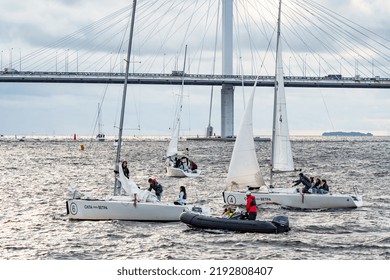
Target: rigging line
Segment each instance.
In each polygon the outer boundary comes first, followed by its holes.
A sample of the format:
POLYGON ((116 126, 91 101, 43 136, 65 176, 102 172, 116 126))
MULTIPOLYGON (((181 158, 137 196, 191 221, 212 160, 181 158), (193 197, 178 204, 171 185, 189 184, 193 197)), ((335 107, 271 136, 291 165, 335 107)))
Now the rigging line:
POLYGON ((103 91, 103 95, 100 101, 96 115, 94 125, 93 123, 93 127, 91 135, 91 143, 94 135, 95 135, 95 131, 98 124, 99 118, 99 109, 101 115, 101 109, 103 105, 104 100, 106 95, 109 84, 106 84, 104 89, 103 91))
MULTIPOLYGON (((173 27, 177 26, 177 20, 182 13, 187 9, 188 9, 188 5, 186 8, 185 3, 184 0, 179 8, 178 5, 173 5, 176 3, 172 3, 171 9, 174 11, 176 11, 176 6, 179 9, 175 17, 174 17, 170 20, 168 20, 167 24, 163 27, 168 27, 169 22, 170 24, 169 28, 166 28, 167 30, 165 37, 165 43, 163 43, 157 51, 156 53, 160 53, 160 51, 165 44, 168 40, 179 32, 175 32, 178 30, 173 27)), ((157 56, 155 56, 153 60, 150 63, 149 70, 152 66, 152 65, 156 59, 157 56)), ((176 28, 180 28, 182 27, 181 25, 176 28)), ((168 13, 165 14, 168 15, 168 13)))
MULTIPOLYGON (((220 12, 219 14, 220 8, 221 0, 218 0, 217 15, 216 25, 214 43, 214 51, 213 56, 212 71, 212 75, 216 74, 215 73, 216 59, 216 55, 218 39, 218 35, 220 16, 220 12)), ((209 118, 208 127, 212 126, 211 125, 211 115, 213 99, 213 92, 214 86, 211 86, 210 106, 209 111, 209 118)))
MULTIPOLYGON (((258 25, 257 20, 257 19, 252 16, 251 17, 252 21, 254 24, 263 35, 268 42, 271 42, 272 40, 273 35, 269 36, 269 32, 273 33, 275 30, 273 26, 269 23, 269 21, 262 20, 261 22, 261 26, 258 25)), ((252 9, 248 8, 245 10, 249 11, 253 10, 254 11, 258 11, 258 14, 259 18, 265 18, 267 17, 259 12, 264 10, 267 11, 270 15, 276 19, 274 15, 275 13, 269 5, 268 1, 265 2, 266 7, 262 2, 256 1, 256 5, 254 7, 253 4, 249 3, 247 4, 251 5, 252 9)), ((265 67, 265 72, 267 76, 271 75, 265 67)), ((264 63, 265 59, 265 55, 263 59, 259 56, 259 59, 264 63)), ((272 2, 274 8, 277 10, 278 6, 272 2)), ((275 60, 275 56, 272 52, 273 60, 275 60)), ((247 22, 249 22, 248 19, 247 22)))
MULTIPOLYGON (((304 28, 306 32, 312 35, 312 36, 320 42, 322 42, 322 46, 326 49, 327 49, 330 55, 336 59, 338 58, 332 53, 337 52, 337 50, 333 49, 327 44, 319 38, 319 36, 315 34, 310 29, 306 28, 304 28)), ((301 36, 299 35, 298 30, 297 28, 290 28, 286 25, 284 25, 287 29, 291 31, 291 33, 296 35, 296 37, 300 39, 300 40, 303 44, 305 46, 309 49, 311 54, 315 53, 315 51, 307 44, 305 39, 301 36)), ((297 18, 291 16, 287 14, 284 14, 286 18, 296 23, 295 26, 300 26, 301 21, 298 22, 297 18)), ((308 20, 311 25, 311 26, 315 26, 322 31, 331 36, 332 36, 330 33, 317 26, 314 22, 308 20)), ((338 71, 333 67, 334 66, 329 64, 327 65, 335 71, 338 71)), ((302 20, 307 20, 306 16, 302 16, 302 20)), ((309 69, 313 72, 315 72, 311 67, 309 64, 309 69)), ((303 14, 297 13, 301 16, 303 14)), ((314 55, 315 59, 317 58, 314 55)), ((284 41, 286 41, 285 38, 284 41)), ((303 66, 306 67, 306 65, 303 66)), ((287 44, 290 46, 288 43, 287 44)))
MULTIPOLYGON (((245 92, 243 72, 242 57, 241 46, 240 41, 240 30, 238 20, 238 18, 234 18, 234 28, 236 36, 237 46, 238 44, 239 60, 238 64, 239 66, 241 71, 238 72, 241 72, 241 80, 242 84, 241 89, 242 89, 243 105, 245 110, 245 92)), ((237 15, 238 14, 238 10, 237 5, 235 5, 236 11, 237 15)))
MULTIPOLYGON (((79 56, 68 62, 68 65, 73 63, 76 61, 81 61, 81 64, 77 63, 77 66, 82 65, 82 63, 88 59, 88 57, 86 57, 83 61, 83 56, 81 55, 82 56, 77 55, 79 56)), ((35 64, 35 69, 39 68, 39 67, 44 65, 47 64, 47 60, 41 60, 41 63, 37 64, 35 64)), ((85 41, 84 39, 83 41, 77 44, 74 44, 70 42, 69 43, 73 45, 73 48, 81 46, 85 41)), ((67 50, 65 51, 66 55, 73 55, 77 53, 78 55, 78 51, 76 51, 68 53, 67 50)), ((98 48, 103 46, 104 48, 104 45, 95 45, 95 46, 92 50, 96 50, 98 48)), ((53 50, 51 51, 52 55, 57 56, 57 54, 56 50, 53 50)), ((92 51, 91 51, 89 57, 92 57, 93 55, 92 51)), ((49 57, 48 60, 53 59, 53 57, 49 57)), ((109 44, 104 44, 107 45, 109 44)), ((89 43, 90 45, 90 42, 89 43)))
MULTIPOLYGON (((45 57, 46 58, 40 59, 37 64, 37 61, 30 60, 30 64, 24 63, 25 67, 35 69, 52 62, 55 58, 57 62, 58 53, 57 48, 60 47, 60 43, 63 44, 67 43, 67 44, 71 46, 65 50, 65 49, 59 54, 66 54, 66 56, 71 55, 76 53, 78 54, 78 51, 70 52, 68 52, 70 48, 75 48, 83 45, 86 41, 87 40, 83 39, 77 41, 76 40, 76 39, 80 39, 80 36, 76 37, 70 37, 66 40, 61 40, 61 42, 56 44, 55 48, 51 49, 46 49, 45 53, 46 53, 47 53, 45 57), (73 41, 68 40, 73 38, 73 41), (74 41, 76 41, 75 45, 74 41)), ((95 40, 97 39, 91 37, 88 43, 90 45, 92 41, 90 40, 95 40)), ((78 55, 78 60, 82 61, 82 56, 78 55)), ((94 49, 98 48, 100 46, 96 43, 94 49)), ((44 53, 42 52, 41 52, 37 55, 43 55, 44 53)), ((70 63, 74 62, 74 58, 70 63)), ((36 56, 36 59, 38 59, 38 56, 36 56)), ((56 66, 57 67, 58 63, 56 66)))
MULTIPOLYGON (((187 23, 191 21, 191 18, 184 21, 185 25, 181 22, 179 24, 177 19, 175 22, 176 24, 173 26, 177 29, 169 28, 169 31, 173 34, 167 34, 167 38, 165 41, 168 41, 169 38, 173 36, 178 34, 185 33, 185 36, 184 41, 189 40, 186 38, 190 38, 190 35, 196 31, 197 30, 194 29, 202 24, 206 15, 201 16, 203 17, 198 18, 198 23, 194 24, 195 28, 189 33, 190 29, 191 26, 187 23), (185 28, 183 27, 187 26, 187 32, 181 31, 180 32, 180 28, 185 28)), ((195 7, 196 11, 193 11, 192 17, 194 17, 196 12, 202 8, 202 6, 198 6, 200 7, 195 7)), ((191 9, 191 6, 187 6, 189 7, 185 7, 186 10, 191 9)), ((162 49, 163 45, 162 45, 157 52, 162 49)), ((178 15, 177 18, 179 19, 178 15)), ((172 60, 173 59, 169 60, 172 61, 172 60)), ((165 46, 165 42, 164 43, 165 46)))
MULTIPOLYGON (((329 48, 328 45, 332 45, 335 41, 338 41, 337 38, 336 38, 328 32, 319 27, 318 27, 319 29, 330 36, 332 36, 334 37, 331 44, 326 44, 328 43, 323 42, 323 46, 327 48, 330 54, 336 59, 337 59, 332 53, 329 48)), ((318 26, 318 25, 312 21, 311 21, 305 16, 299 11, 301 11, 303 6, 299 6, 296 10, 300 12, 295 12, 300 15, 306 20, 312 24, 310 25, 318 26)), ((319 41, 323 41, 318 38, 321 36, 317 35, 314 35, 311 31, 307 29, 309 33, 319 41)), ((307 48, 312 50, 313 53, 313 50, 305 43, 306 39, 305 41, 301 36, 298 36, 299 39, 300 37, 302 41, 307 48)), ((291 20, 297 22, 296 16, 291 20)), ((287 18, 291 19, 292 17, 291 18, 288 14, 287 17, 287 18)), ((330 67, 334 69, 336 69, 331 65, 330 67)), ((334 31, 333 28, 328 28, 334 31)), ((333 51, 336 52, 338 52, 334 49, 333 51)), ((294 30, 295 31, 296 29, 297 28, 293 28, 294 30)), ((314 70, 310 67, 311 70, 313 71, 314 70)), ((310 13, 311 13, 311 11, 307 11, 310 13)), ((285 26, 289 29, 291 29, 287 27, 289 26, 285 26)), ((314 13, 313 16, 315 16, 314 13)), ((301 23, 301 22, 302 21, 298 22, 301 23)), ((325 24, 327 24, 326 21, 325 24)), ((299 33, 295 32, 296 33, 298 34, 299 33)))
MULTIPOLYGON (((243 22, 244 28, 247 31, 249 43, 250 43, 251 57, 251 62, 252 74, 255 73, 257 73, 255 64, 253 64, 254 58, 254 53, 253 48, 254 50, 253 44, 253 40, 251 36, 251 32, 250 31, 248 21, 249 23, 248 16, 248 15, 246 7, 246 3, 244 2, 243 6, 244 8, 245 14, 243 17, 242 15, 237 7, 238 6, 236 3, 237 21, 238 21, 240 17, 242 22, 243 22)), ((241 57, 241 52, 240 55, 241 57)))
MULTIPOLYGON (((310 1, 314 7, 315 5, 319 6, 322 10, 327 10, 329 13, 330 15, 331 13, 335 14, 346 21, 346 22, 350 22, 351 24, 355 25, 360 28, 378 37, 383 40, 390 42, 390 40, 370 30, 359 24, 354 22, 343 16, 337 13, 336 12, 326 8, 326 7, 319 4, 313 1, 307 0, 307 1, 310 6, 310 1)), ((371 40, 373 40, 373 39, 359 30, 359 29, 352 27, 352 25, 348 25, 357 32, 360 33, 371 40)), ((386 45, 380 42, 381 41, 374 40, 377 43, 386 49, 390 50, 390 48, 386 45)))
MULTIPOLYGON (((153 30, 156 34, 160 34, 164 29, 167 25, 162 24, 164 20, 168 14, 168 12, 161 12, 165 7, 165 11, 169 11, 175 7, 173 1, 169 7, 167 4, 172 1, 166 1, 158 4, 161 4, 152 9, 153 5, 152 5, 147 9, 149 12, 139 20, 140 26, 139 30, 136 32, 144 35, 144 39, 140 42, 140 46, 147 45, 147 41, 153 36, 153 30), (161 13, 163 14, 160 16, 155 16, 160 14, 161 13)), ((170 20, 174 22, 177 20, 175 18, 170 20)))
POLYGON ((190 28, 194 15, 196 10, 197 12, 198 8, 198 5, 199 1, 196 1, 196 5, 195 6, 194 11, 189 18, 186 30, 184 34, 185 34, 184 39, 183 37, 183 41, 179 49, 182 49, 183 45, 188 39, 190 34, 192 34, 192 32, 189 34, 188 35, 190 28))
POLYGON ((332 130, 335 131, 333 123, 331 118, 329 112, 328 108, 323 95, 322 90, 320 90, 321 96, 324 104, 325 110, 326 108, 327 115, 332 127, 332 130))
POLYGON ((119 10, 95 22, 87 26, 68 35, 58 40, 53 42, 48 46, 44 48, 39 49, 33 53, 29 54, 24 57, 24 62, 26 62, 30 59, 44 52, 48 49, 51 49, 62 44, 66 41, 80 34, 85 34, 97 28, 101 24, 105 22, 109 22, 111 19, 116 17, 130 8, 128 7, 119 10))
MULTIPOLYGON (((240 15, 243 20, 245 28, 247 31, 248 36, 250 43, 252 58, 254 58, 254 54, 253 49, 254 49, 253 44, 254 41, 251 35, 250 29, 249 26, 249 19, 251 19, 254 24, 257 28, 265 37, 266 38, 268 38, 267 33, 265 30, 264 25, 262 20, 262 24, 263 28, 262 30, 259 25, 257 23, 257 19, 256 19, 251 16, 250 15, 248 20, 248 13, 246 13, 246 17, 245 15, 246 20, 240 15)), ((264 65, 265 57, 261 58, 260 53, 259 55, 259 59, 263 62, 259 71, 256 68, 256 66, 254 66, 254 71, 259 74, 264 65)), ((267 75, 269 75, 268 70, 264 68, 264 71, 265 69, 267 75)), ((255 9, 251 9, 247 8, 245 10, 253 10, 255 9)), ((268 40, 269 42, 271 41, 269 40, 268 40)))
MULTIPOLYGON (((166 29, 169 33, 172 29, 176 18, 170 20, 164 25, 165 19, 169 13, 167 12, 175 8, 175 3, 171 1, 167 1, 162 2, 160 1, 154 3, 152 3, 148 9, 149 13, 145 15, 139 25, 142 27, 137 33, 141 33, 145 35, 142 37, 140 36, 139 44, 139 48, 147 49, 149 52, 149 45, 155 45, 155 43, 149 44, 148 40, 152 40, 154 32, 159 36, 164 31, 164 27, 167 27, 169 22, 172 22, 172 26, 166 29), (161 16, 155 16, 161 14, 161 16), (154 4, 159 4, 157 6, 154 4), (149 29, 146 34, 147 29, 149 29), (170 6, 169 2, 171 2, 170 6)), ((155 57, 151 59, 148 56, 143 62, 142 66, 148 73, 153 66, 153 65, 157 57, 164 45, 162 43, 159 48, 155 51, 155 57)))
MULTIPOLYGON (((325 13, 323 17, 316 16, 318 13, 311 12, 307 7, 306 10, 314 16, 321 22, 322 22, 326 25, 330 26, 330 28, 333 32, 332 34, 326 31, 321 29, 324 33, 326 33, 333 38, 332 42, 337 41, 341 43, 342 45, 346 45, 351 48, 354 47, 358 49, 361 52, 368 56, 372 56, 362 48, 358 45, 364 45, 369 46, 370 50, 379 55, 382 55, 378 49, 364 40, 362 40, 358 37, 344 29, 343 27, 335 23, 334 19, 342 23, 356 32, 368 37, 368 36, 358 31, 350 25, 340 20, 329 13, 325 13), (343 38, 346 36, 352 40, 359 44, 354 46, 350 45, 350 41, 346 39, 344 44, 337 38, 343 38), (335 33, 340 35, 339 37, 333 36, 334 31, 335 33), (324 18, 328 18, 326 17, 330 17, 329 21, 325 21, 324 18), (345 36, 342 36, 344 34, 345 36)), ((366 58, 362 56, 364 60, 370 62, 366 58)), ((369 72, 369 68, 365 67, 364 68, 369 72)), ((381 62, 377 61, 378 64, 381 64, 381 62)), ((385 56, 384 59, 388 60, 385 56)), ((357 51, 354 52, 358 54, 357 51)), ((302 8, 303 4, 300 7, 302 8)))
MULTIPOLYGON (((296 23, 294 26, 299 26, 302 21, 298 21, 297 16, 291 16, 288 14, 283 12, 283 16, 287 19, 284 21, 283 26, 287 29, 285 30, 290 30, 292 34, 295 34, 297 38, 301 41, 306 48, 309 49, 311 55, 319 62, 319 61, 316 56, 314 56, 315 51, 306 43, 309 40, 305 40, 298 32, 298 28, 294 27, 289 27, 285 22, 289 22, 289 19, 296 23)), ((290 49, 291 50, 293 49, 289 42, 294 40, 287 39, 287 35, 285 35, 289 32, 284 32, 283 36, 282 37, 283 40, 290 49)), ((302 68, 301 69, 303 72, 305 76, 306 74, 306 66, 307 68, 306 59, 306 54, 304 62, 305 61, 302 68)), ((295 54, 293 54, 294 56, 295 61, 300 65, 300 64, 296 58, 295 54)), ((317 35, 313 35, 317 40, 321 41, 318 37, 317 35)), ((309 63, 309 68, 313 73, 313 70, 309 63)), ((309 33, 314 33, 309 30, 309 29, 305 28, 309 33)), ((299 55, 298 56, 300 57, 300 61, 304 60, 302 59, 304 58, 299 55)), ((303 16, 303 20, 306 20, 306 17, 303 16)), ((303 14, 299 13, 298 14, 302 16, 302 15, 303 14)), ((325 42, 322 44, 326 46, 325 42)), ((290 25, 293 26, 293 24, 290 25)))
MULTIPOLYGON (((197 73, 200 73, 200 66, 202 58, 204 42, 205 40, 206 32, 204 32, 202 39, 200 55, 198 65, 197 73)), ((205 23, 207 27, 208 25, 210 11, 211 3, 212 0, 209 0, 208 4, 206 20, 205 23)))
MULTIPOLYGON (((245 28, 247 31, 248 37, 250 41, 251 50, 252 54, 252 57, 254 57, 253 52, 253 43, 254 41, 251 35, 250 29, 249 26, 249 19, 251 19, 257 27, 260 32, 268 39, 267 32, 265 31, 264 24, 262 24, 263 28, 262 30, 258 24, 257 25, 256 19, 251 16, 250 15, 248 20, 248 16, 243 17, 241 14, 239 16, 244 19, 245 17, 246 19, 247 20, 243 20, 245 28)), ((260 69, 256 69, 256 67, 254 68, 255 70, 256 75, 260 75, 261 70, 263 69, 266 58, 269 50, 271 46, 273 35, 271 35, 271 39, 268 40, 268 45, 264 53, 264 57, 261 57, 260 52, 258 52, 259 58, 261 62, 260 67, 260 69)), ((269 75, 267 69, 264 68, 267 74, 269 75)), ((244 10, 252 10, 248 8, 244 10)), ((274 31, 272 32, 275 32, 275 28, 274 31)))
MULTIPOLYGON (((202 47, 201 51, 199 51, 199 47, 195 52, 195 56, 197 56, 199 61, 197 74, 198 73, 201 73, 200 68, 202 66, 203 50, 204 45, 203 44, 203 40, 202 43, 201 47, 202 47)), ((204 28, 203 34, 206 36, 210 30, 212 26, 212 21, 210 21, 210 23, 205 25, 204 28)), ((204 21, 200 17, 197 24, 195 24, 196 27, 200 27, 200 24, 204 21)), ((211 18, 215 18, 215 14, 218 14, 219 11, 214 9, 215 10, 211 18)), ((194 30, 190 33, 192 34, 196 32, 195 27, 194 30)), ((210 10, 212 10, 211 7, 210 10)))

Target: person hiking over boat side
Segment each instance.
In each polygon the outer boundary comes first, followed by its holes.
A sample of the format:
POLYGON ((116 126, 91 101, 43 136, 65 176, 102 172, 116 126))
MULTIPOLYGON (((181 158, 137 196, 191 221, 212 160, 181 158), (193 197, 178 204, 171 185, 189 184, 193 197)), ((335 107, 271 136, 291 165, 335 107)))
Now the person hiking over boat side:
POLYGON ((122 169, 125 176, 129 179, 129 170, 127 166, 127 161, 123 160, 125 161, 122 161, 122 169))
POLYGON ((180 186, 179 199, 174 202, 175 205, 186 205, 187 201, 186 199, 187 197, 186 190, 184 186, 180 186))
POLYGON ((323 179, 321 180, 322 184, 319 189, 319 193, 321 194, 325 194, 329 193, 329 185, 328 187, 327 183, 325 179, 323 179))
POLYGON ((158 200, 161 201, 161 197, 163 190, 162 185, 159 183, 158 183, 156 179, 149 178, 148 180, 149 186, 148 191, 154 190, 158 200))
POLYGON ((257 215, 257 208, 256 203, 255 196, 252 195, 250 191, 247 191, 246 194, 247 203, 246 204, 246 210, 248 214, 248 220, 255 220, 257 215))
POLYGON ((295 183, 293 186, 296 186, 300 184, 301 183, 305 186, 302 190, 303 193, 309 193, 308 191, 311 187, 311 183, 309 178, 302 173, 299 173, 299 179, 292 182, 295 183))

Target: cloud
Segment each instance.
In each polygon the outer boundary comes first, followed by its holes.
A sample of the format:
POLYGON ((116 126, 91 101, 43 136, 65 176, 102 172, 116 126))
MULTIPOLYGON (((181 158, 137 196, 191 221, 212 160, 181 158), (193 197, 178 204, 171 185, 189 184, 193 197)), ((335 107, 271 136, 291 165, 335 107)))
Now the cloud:
MULTIPOLYGON (((123 71, 124 50, 127 44, 123 36, 128 22, 129 1, 55 1, 35 0, 25 1, 3 0, 2 5, 3 12, 0 21, 0 43, 2 54, 2 66, 8 65, 12 56, 13 68, 46 69, 50 71, 77 71, 123 71), (27 54, 40 49, 46 50, 46 58, 38 56, 26 61, 27 54), (104 24, 98 21, 121 9, 123 13, 117 14, 104 24), (22 65, 18 62, 22 56, 22 65), (115 18, 118 24, 114 26, 115 18)), ((214 56, 215 26, 217 1, 165 1, 162 6, 160 1, 156 1, 154 6, 147 6, 150 2, 139 2, 132 60, 141 61, 130 65, 135 71, 165 73, 182 68, 184 56, 184 46, 188 44, 188 59, 187 68, 192 73, 211 73, 214 56)), ((105 85, 57 84, 0 84, 0 134, 55 134, 70 135, 74 133, 88 135, 93 133, 97 107, 105 91, 105 85)), ((290 129, 293 134, 322 132, 332 130, 376 131, 389 134, 389 90, 298 89, 286 88, 290 129)), ((389 63, 379 55, 371 52, 367 45, 361 45, 362 53, 358 56, 346 49, 336 49, 347 37, 341 35, 338 40, 326 39, 325 34, 337 34, 335 29, 324 23, 313 24, 314 16, 303 19, 303 7, 292 14, 290 1, 283 10, 284 66, 285 75, 323 76, 340 72, 343 76, 366 75, 379 75, 385 78, 389 63), (328 32, 318 33, 318 26, 328 32)), ((241 69, 250 74, 274 75, 274 23, 263 21, 277 18, 272 12, 277 8, 274 2, 234 1, 242 20, 233 28, 241 33, 234 37, 234 73, 241 73, 241 69), (249 14, 241 9, 242 5, 248 8, 249 14), (248 26, 248 22, 255 23, 256 27, 248 26)), ((124 133, 160 134, 169 135, 178 86, 137 86, 130 86, 126 113, 125 126, 132 129, 141 126, 141 132, 129 129, 124 133)), ((389 38, 389 20, 390 2, 382 0, 366 1, 348 1, 328 0, 320 4, 343 16, 382 36, 374 38, 387 46, 385 38, 389 38)), ((203 134, 209 121, 210 87, 193 87, 185 86, 186 97, 183 112, 183 123, 184 133, 203 134)), ((254 116, 255 134, 271 134, 273 88, 258 88, 256 92, 254 116)), ((107 134, 115 134, 119 116, 120 101, 122 89, 120 85, 109 85, 103 105, 103 121, 107 134)), ((220 129, 220 87, 215 87, 212 112, 212 124, 218 134, 220 129)), ((235 91, 235 128, 239 124, 244 105, 244 99, 241 88, 237 87, 235 91)), ((221 73, 221 54, 218 50, 216 62, 216 73, 221 73)), ((220 37, 217 50, 222 48, 220 37)), ((251 91, 248 86, 245 96, 251 91)))

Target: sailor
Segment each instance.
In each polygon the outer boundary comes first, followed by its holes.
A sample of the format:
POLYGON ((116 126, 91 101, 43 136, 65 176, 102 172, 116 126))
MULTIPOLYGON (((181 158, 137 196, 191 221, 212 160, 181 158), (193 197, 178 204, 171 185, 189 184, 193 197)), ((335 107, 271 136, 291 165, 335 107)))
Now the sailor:
POLYGON ((250 191, 247 191, 246 194, 246 199, 247 201, 246 206, 246 210, 248 214, 248 220, 255 220, 257 215, 257 208, 256 203, 255 196, 252 195, 250 191))
POLYGON ((233 212, 231 207, 230 206, 226 208, 225 207, 223 214, 222 212, 222 217, 227 218, 229 218, 233 216, 234 212, 233 212))
POLYGON ((125 161, 122 161, 122 167, 124 175, 129 179, 129 170, 127 166, 127 161, 123 160, 125 161))
POLYGON ((148 183, 149 181, 149 187, 148 191, 154 190, 158 200, 161 201, 161 197, 163 190, 162 185, 159 183, 158 183, 156 179, 149 178, 148 183))
POLYGON ((303 193, 308 193, 308 191, 311 187, 312 186, 309 178, 302 173, 299 174, 299 179, 292 182, 296 184, 292 185, 295 186, 301 183, 305 186, 302 190, 303 193))
POLYGON ((174 202, 175 205, 186 205, 187 201, 186 199, 187 197, 186 190, 184 186, 180 186, 179 199, 174 202))
POLYGON ((322 181, 322 184, 320 188, 319 189, 319 193, 324 194, 330 193, 329 192, 329 185, 328 187, 327 183, 325 179, 320 180, 322 181))

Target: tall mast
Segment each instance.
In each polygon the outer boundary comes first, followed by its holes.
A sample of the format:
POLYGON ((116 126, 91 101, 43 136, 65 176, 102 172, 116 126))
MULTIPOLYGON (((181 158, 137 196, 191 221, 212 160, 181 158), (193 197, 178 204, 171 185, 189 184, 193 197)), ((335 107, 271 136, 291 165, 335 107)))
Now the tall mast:
MULTIPOLYGON (((126 68, 124 84, 122 99, 122 103, 120 119, 119 130, 118 141, 116 158, 115 163, 115 171, 119 173, 119 167, 121 148, 123 129, 124 118, 127 89, 129 70, 131 54, 132 43, 134 30, 135 15, 136 9, 136 5, 137 1, 133 0, 133 5, 131 23, 129 39, 127 56, 126 63, 126 68)), ((117 180, 115 180, 114 191, 114 195, 116 195, 116 188, 117 180)))
POLYGON ((102 122, 101 107, 99 102, 98 105, 98 134, 101 134, 102 132, 102 122))
MULTIPOLYGON (((184 85, 185 70, 186 64, 187 49, 187 45, 185 45, 184 61, 183 66, 182 78, 180 98, 180 104, 178 119, 178 133, 180 133, 180 122, 182 110, 183 103, 184 85)), ((179 138, 179 135, 178 136, 179 138)))
POLYGON ((270 174, 270 186, 274 185, 273 184, 273 172, 274 156, 275 150, 274 152, 275 144, 276 122, 277 107, 278 89, 278 62, 279 56, 280 40, 281 18, 281 10, 282 0, 280 0, 279 3, 278 17, 277 30, 277 38, 276 51, 275 72, 275 76, 274 97, 273 121, 272 134, 272 144, 270 174))

